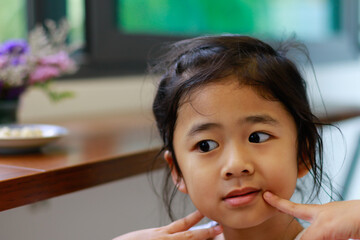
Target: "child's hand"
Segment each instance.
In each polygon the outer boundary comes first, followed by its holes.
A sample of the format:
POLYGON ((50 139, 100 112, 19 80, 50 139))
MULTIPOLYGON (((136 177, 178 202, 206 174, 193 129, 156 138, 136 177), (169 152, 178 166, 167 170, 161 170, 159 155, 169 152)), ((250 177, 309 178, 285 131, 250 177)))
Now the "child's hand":
POLYGON ((340 239, 360 239, 360 200, 332 202, 323 205, 303 204, 298 204, 279 197, 267 191, 263 196, 267 203, 276 208, 282 212, 307 221, 311 223, 311 224, 305 231, 300 240, 316 240, 325 239, 329 240, 340 239))
POLYGON ((221 233, 222 233, 222 229, 219 225, 211 228, 195 230, 191 231, 186 231, 200 221, 204 217, 199 211, 195 211, 184 218, 178 220, 164 227, 148 229, 132 232, 118 237, 112 240, 186 240, 205 240, 211 238, 213 238, 221 233))

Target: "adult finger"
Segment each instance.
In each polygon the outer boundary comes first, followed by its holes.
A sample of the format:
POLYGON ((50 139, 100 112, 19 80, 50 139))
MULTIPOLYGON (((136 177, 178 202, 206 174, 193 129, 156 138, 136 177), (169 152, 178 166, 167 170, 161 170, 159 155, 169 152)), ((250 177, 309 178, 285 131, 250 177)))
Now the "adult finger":
POLYGON ((187 230, 199 222, 204 216, 197 210, 198 211, 196 211, 181 219, 177 220, 165 227, 166 228, 168 233, 175 233, 185 231, 187 230))
POLYGON ((293 216, 297 218, 312 222, 313 219, 316 213, 316 209, 315 205, 307 204, 300 204, 294 203, 285 199, 283 199, 267 191, 263 195, 263 197, 267 203, 281 211, 285 213, 293 216))
POLYGON ((210 227, 212 228, 194 230, 190 231, 181 232, 179 233, 173 234, 171 239, 178 240, 185 240, 183 239, 190 240, 202 240, 211 239, 218 235, 222 233, 223 230, 221 226, 219 224, 218 226, 210 227))

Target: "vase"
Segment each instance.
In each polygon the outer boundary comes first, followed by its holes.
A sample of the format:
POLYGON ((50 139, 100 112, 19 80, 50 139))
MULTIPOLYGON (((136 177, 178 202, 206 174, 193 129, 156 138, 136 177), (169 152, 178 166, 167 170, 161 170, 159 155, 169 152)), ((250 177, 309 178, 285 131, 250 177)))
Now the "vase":
POLYGON ((17 122, 17 115, 19 103, 19 99, 5 100, 1 100, 0 98, 0 124, 4 124, 15 123, 17 122))

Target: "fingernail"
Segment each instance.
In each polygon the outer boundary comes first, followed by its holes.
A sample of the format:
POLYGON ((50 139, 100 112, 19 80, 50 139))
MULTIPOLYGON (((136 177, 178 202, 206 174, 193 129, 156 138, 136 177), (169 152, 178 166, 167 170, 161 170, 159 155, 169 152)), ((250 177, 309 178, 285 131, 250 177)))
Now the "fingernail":
POLYGON ((219 225, 217 226, 215 226, 214 229, 215 234, 219 234, 222 233, 223 230, 221 226, 219 225))
POLYGON ((271 198, 273 196, 272 193, 267 191, 268 192, 265 192, 263 196, 266 198, 271 198))

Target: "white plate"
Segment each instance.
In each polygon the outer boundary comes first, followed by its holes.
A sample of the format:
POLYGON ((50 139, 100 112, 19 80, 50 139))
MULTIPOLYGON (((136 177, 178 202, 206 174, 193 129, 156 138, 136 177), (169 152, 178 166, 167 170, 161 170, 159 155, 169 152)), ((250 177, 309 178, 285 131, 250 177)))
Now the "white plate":
POLYGON ((0 124, 0 128, 5 127, 12 129, 20 129, 26 127, 30 128, 39 129, 43 132, 41 137, 16 137, 0 138, 0 151, 8 150, 10 151, 15 150, 25 150, 37 148, 41 147, 54 141, 68 134, 68 132, 66 128, 54 125, 34 124, 0 124))

